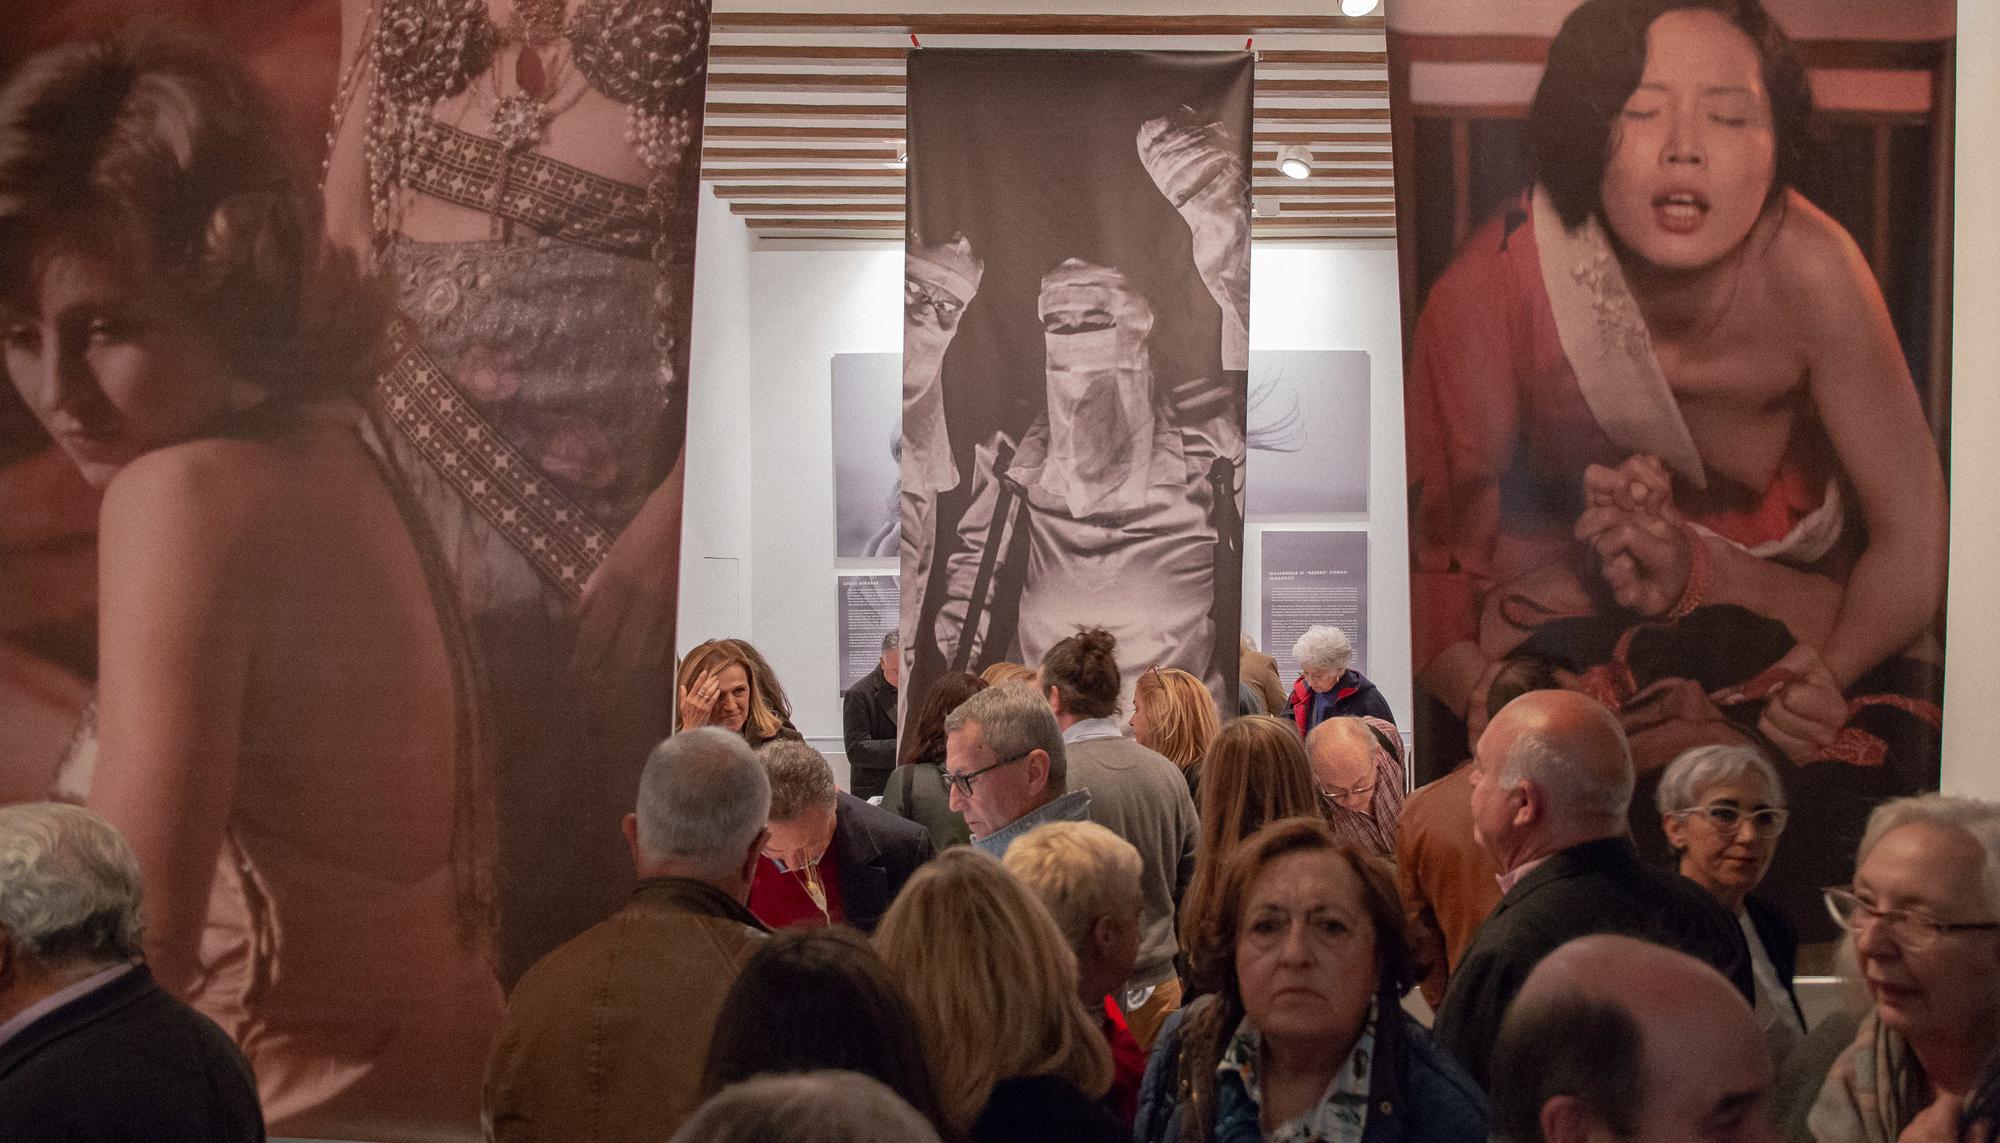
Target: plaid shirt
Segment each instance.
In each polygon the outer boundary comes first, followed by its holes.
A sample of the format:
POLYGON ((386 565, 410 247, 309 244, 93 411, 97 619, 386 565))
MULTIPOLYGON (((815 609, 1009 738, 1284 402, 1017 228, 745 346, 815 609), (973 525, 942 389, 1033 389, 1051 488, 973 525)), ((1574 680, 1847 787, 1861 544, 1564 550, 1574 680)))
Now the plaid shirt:
POLYGON ((1322 796, 1322 802, 1333 830, 1343 840, 1388 857, 1395 855, 1397 825, 1406 796, 1406 771, 1402 755, 1402 738, 1394 725, 1378 718, 1364 716, 1361 720, 1377 733, 1372 745, 1377 777, 1369 812, 1363 813, 1345 808, 1322 796))

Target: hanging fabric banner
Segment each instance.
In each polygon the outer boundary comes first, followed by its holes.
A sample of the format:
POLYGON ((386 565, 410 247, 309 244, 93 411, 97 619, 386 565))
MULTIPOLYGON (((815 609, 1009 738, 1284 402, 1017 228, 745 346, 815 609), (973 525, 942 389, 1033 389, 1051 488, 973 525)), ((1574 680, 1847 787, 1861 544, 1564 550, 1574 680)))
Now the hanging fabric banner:
POLYGON ((1112 632, 1128 700, 1136 677, 1151 666, 1182 668, 1205 680, 1225 711, 1235 711, 1240 599, 1250 231, 1251 55, 1242 53, 921 50, 908 61, 909 152, 902 460, 902 634, 911 696, 922 696, 938 675, 1012 661, 1035 667, 1053 643, 1089 625, 1112 632))
MULTIPOLYGON (((138 372, 88 374, 55 394, 10 341, 0 423, 0 802, 76 801, 107 818, 133 846, 144 883, 146 961, 159 985, 218 1023, 249 1059, 272 1137, 431 1141, 481 1138, 481 1081, 509 986, 548 952, 625 904, 634 866, 621 829, 649 751, 670 732, 695 228, 710 16, 708 1, 346 0, 68 4, 30 0, 0 56, 9 271, 46 256, 119 289, 138 372), (130 224, 124 241, 64 230, 84 218, 130 224), (21 156, 72 154, 56 171, 21 156)), ((10 322, 38 321, 59 300, 38 280, 8 280, 10 322)))
POLYGON ((1774 763, 1792 816, 1762 888, 1813 941, 1833 935, 1817 890, 1847 881, 1863 821, 1879 801, 1938 786, 1946 510, 1940 443, 1949 439, 1953 7, 1947 0, 1771 0, 1724 5, 1627 0, 1501 5, 1401 0, 1388 15, 1403 312, 1419 779, 1450 772, 1503 703, 1525 691, 1561 686, 1597 697, 1623 720, 1640 774, 1631 823, 1640 847, 1668 859, 1655 792, 1669 763, 1697 745, 1752 745, 1774 763))

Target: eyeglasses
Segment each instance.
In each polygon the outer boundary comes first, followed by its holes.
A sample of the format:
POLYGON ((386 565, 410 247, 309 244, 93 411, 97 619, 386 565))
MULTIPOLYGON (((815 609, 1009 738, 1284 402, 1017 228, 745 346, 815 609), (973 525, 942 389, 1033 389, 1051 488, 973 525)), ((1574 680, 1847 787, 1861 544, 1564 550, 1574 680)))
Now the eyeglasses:
POLYGON ((1345 787, 1316 784, 1321 795, 1335 802, 1364 796, 1371 793, 1379 785, 1379 780, 1371 780, 1353 787, 1345 787))
POLYGON ((958 774, 945 771, 943 777, 949 790, 955 788, 966 797, 970 798, 972 794, 973 780, 993 770, 1009 765, 1026 757, 1033 752, 1033 748, 974 771, 958 774))
POLYGON ((1692 813, 1702 815, 1723 832, 1734 833, 1746 817, 1751 821, 1754 834, 1760 836, 1773 836, 1783 831, 1789 815, 1787 810, 1774 807, 1761 807, 1755 810, 1746 810, 1727 802, 1718 802, 1676 811, 1676 815, 1684 818, 1692 813))
POLYGON ((1944 935, 1955 932, 2000 930, 2000 921, 1976 922, 1944 922, 1912 911, 1896 909, 1878 910, 1862 901, 1847 887, 1831 887, 1823 890, 1823 897, 1829 912, 1839 925, 1858 935, 1870 920, 1886 925, 1889 937, 1904 951, 1922 951, 1932 946, 1944 935))

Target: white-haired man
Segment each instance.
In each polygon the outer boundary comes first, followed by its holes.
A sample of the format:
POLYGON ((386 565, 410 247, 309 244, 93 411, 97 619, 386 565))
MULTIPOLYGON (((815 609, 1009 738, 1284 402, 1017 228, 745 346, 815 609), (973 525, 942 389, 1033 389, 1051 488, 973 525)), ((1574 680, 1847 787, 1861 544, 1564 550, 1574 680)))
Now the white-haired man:
POLYGON ((171 1143, 233 1143, 266 1138, 255 1082, 244 1056, 215 1023, 160 989, 141 960, 140 872, 132 851, 108 822, 77 806, 34 802, 0 808, 0 1138, 83 1141, 144 1140, 171 1143))
POLYGON ((1536 964, 1567 940, 1598 933, 1626 934, 1666 945, 1706 961, 1727 975, 1746 999, 1755 995, 1748 953, 1740 930, 1713 897, 1689 880, 1643 864, 1627 832, 1627 815, 1634 778, 1629 748, 1615 716, 1585 695, 1558 690, 1532 692, 1512 701, 1489 725, 1475 752, 1471 799, 1474 834, 1502 872, 1503 896, 1454 971, 1434 1029, 1438 1039, 1483 1087, 1489 1087, 1489 1058, 1504 1012, 1536 964))
POLYGON ((1308 733, 1326 719, 1334 717, 1373 717, 1393 725, 1396 721, 1386 700, 1372 682, 1352 667, 1353 648, 1347 632, 1337 626, 1315 625, 1308 628, 1293 645, 1293 656, 1302 671, 1289 696, 1290 711, 1302 734, 1308 733))
POLYGON ((1133 973, 1139 954, 1143 905, 1142 862, 1137 848, 1107 828, 1093 822, 1060 822, 1039 826, 1009 846, 1002 865, 1046 904, 1077 958, 1080 999, 1097 1018, 1112 1051, 1115 1072, 1108 1100, 1128 1124, 1134 1119, 1148 1057, 1130 1030, 1115 993, 1133 973))
POLYGON ((755 865, 766 841, 770 788, 764 768, 740 736, 713 727, 676 734, 653 751, 641 776, 637 807, 622 823, 639 881, 626 908, 549 954, 516 985, 488 1064, 483 1103, 491 1141, 591 1139, 600 1143, 653 1143, 672 1134, 696 1108, 703 1063, 723 999, 744 963, 769 932, 745 907, 755 865))

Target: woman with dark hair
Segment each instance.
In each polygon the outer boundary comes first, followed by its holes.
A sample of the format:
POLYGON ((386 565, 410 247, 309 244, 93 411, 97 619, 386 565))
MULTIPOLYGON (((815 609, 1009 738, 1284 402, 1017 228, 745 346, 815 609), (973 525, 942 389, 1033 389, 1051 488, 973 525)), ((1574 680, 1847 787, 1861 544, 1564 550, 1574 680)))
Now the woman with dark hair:
POLYGON ((1115 638, 1103 628, 1087 628, 1057 642, 1042 661, 1040 684, 1062 730, 1068 789, 1089 791, 1089 817, 1139 848, 1144 863, 1142 937, 1137 966, 1123 996, 1131 1031, 1140 1044, 1149 1048, 1167 1014, 1179 1006, 1181 987, 1173 965, 1178 949, 1174 923, 1177 902, 1181 900, 1195 866, 1197 815, 1184 778, 1174 762, 1122 735, 1116 718, 1121 682, 1115 638))
POLYGON ((1208 911, 1220 905, 1219 891, 1222 872, 1229 858, 1242 841, 1268 823, 1286 818, 1324 816, 1308 756, 1298 734, 1286 720, 1266 714, 1237 718, 1222 728, 1202 765, 1209 778, 1203 784, 1200 811, 1200 837, 1193 876, 1177 913, 1183 947, 1192 948, 1195 937, 1204 930, 1208 911))
POLYGON ((1346 1139, 1449 1143, 1486 1138, 1485 1100, 1480 1090, 1399 1004, 1415 973, 1391 872, 1386 861, 1342 844, 1322 820, 1294 818, 1272 823, 1246 839, 1224 866, 1218 899, 1229 904, 1210 913, 1193 939, 1196 987, 1206 993, 1170 1021, 1153 1053, 1145 1080, 1135 1138, 1142 1143, 1181 1143, 1184 1139, 1239 1143, 1271 1139, 1346 1139))
POLYGON ((704 1100, 731 1085, 761 1074, 833 1069, 863 1073, 883 1082, 948 1137, 918 1026, 909 1001, 876 950, 858 933, 845 927, 782 930, 752 954, 724 1000, 709 1049, 701 1090, 704 1100))
POLYGON ((1739 652, 1724 678, 1700 686, 1793 761, 1864 760, 1866 741, 1846 734, 1850 698, 1924 690, 1943 582, 1946 495, 1938 455, 1878 284, 1849 234, 1793 187, 1806 155, 1812 95, 1796 51, 1757 0, 1588 0, 1556 35, 1530 117, 1536 186, 1470 236, 1427 300, 1415 332, 1411 370, 1416 569, 1419 681, 1478 730, 1502 657, 1559 618, 1674 623, 1700 608, 1731 603, 1784 625, 1775 649, 1739 652))
POLYGON ((946 735, 944 719, 970 696, 988 688, 985 680, 966 672, 952 672, 937 679, 922 702, 916 718, 903 737, 898 767, 885 788, 882 807, 930 829, 936 850, 969 843, 971 834, 962 816, 949 807, 949 793, 944 780, 946 735))
POLYGON ((0 93, 0 300, 7 375, 42 426, 102 495, 97 713, 58 779, 60 792, 97 810, 131 843, 147 888, 146 960, 159 982, 213 1019, 244 1047, 273 1133, 357 1139, 382 1128, 444 1138, 476 1129, 482 1053, 502 1011, 493 965, 494 782, 465 625, 422 516, 388 468, 357 403, 377 327, 351 278, 316 264, 312 211, 280 174, 287 166, 274 116, 248 75, 198 41, 152 27, 67 45, 28 60, 0 93), (340 314, 362 314, 346 332, 321 326, 340 314))

